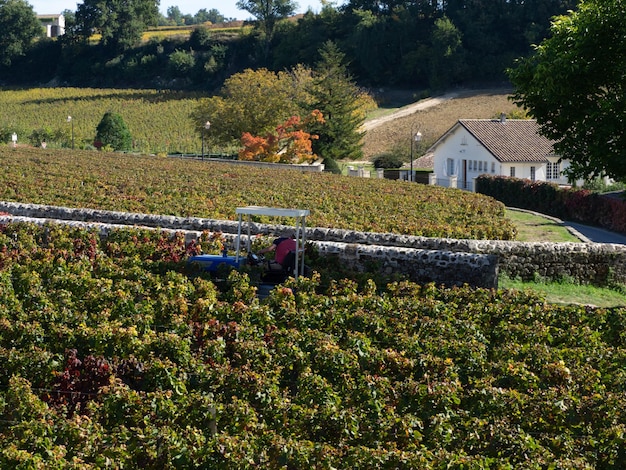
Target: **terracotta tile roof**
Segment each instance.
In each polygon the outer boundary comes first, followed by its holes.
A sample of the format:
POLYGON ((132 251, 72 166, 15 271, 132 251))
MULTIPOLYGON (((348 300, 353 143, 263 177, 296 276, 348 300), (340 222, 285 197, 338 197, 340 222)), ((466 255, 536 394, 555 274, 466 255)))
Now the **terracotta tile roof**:
POLYGON ((553 155, 553 141, 537 133, 539 126, 535 120, 509 120, 460 119, 459 123, 479 141, 499 162, 513 162, 517 163, 530 162, 546 162, 546 157, 553 155))

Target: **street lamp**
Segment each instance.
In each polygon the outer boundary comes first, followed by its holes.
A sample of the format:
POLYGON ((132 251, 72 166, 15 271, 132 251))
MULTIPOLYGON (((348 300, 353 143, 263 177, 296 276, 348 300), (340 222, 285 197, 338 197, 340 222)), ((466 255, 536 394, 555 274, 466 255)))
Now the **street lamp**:
POLYGON ((205 131, 208 131, 211 125, 210 121, 206 121, 204 125, 203 124, 202 135, 202 160, 204 159, 205 149, 205 131))
POLYGON ((68 115, 67 120, 67 122, 71 124, 71 148, 74 149, 74 127, 73 120, 71 115, 68 115))
POLYGON ((422 135, 419 131, 415 133, 414 132, 412 127, 411 134, 411 142, 410 163, 410 173, 409 180, 411 183, 414 179, 413 170, 413 152, 414 142, 419 144, 419 141, 420 143, 422 139, 422 135))

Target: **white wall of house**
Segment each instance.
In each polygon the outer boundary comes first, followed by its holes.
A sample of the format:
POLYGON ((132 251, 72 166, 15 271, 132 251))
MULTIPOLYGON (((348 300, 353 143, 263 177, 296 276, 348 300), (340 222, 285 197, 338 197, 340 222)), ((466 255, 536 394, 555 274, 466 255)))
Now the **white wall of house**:
POLYGON ((556 178, 553 169, 548 167, 547 163, 503 163, 499 161, 476 139, 463 126, 458 126, 433 149, 434 157, 434 173, 436 177, 436 185, 450 187, 456 176, 456 187, 461 189, 474 190, 474 179, 483 174, 505 176, 511 176, 538 181, 550 181, 560 184, 568 184, 567 179, 562 175, 562 171, 567 167, 567 161, 559 164, 559 174, 556 178))
POLYGON ((437 176, 437 185, 450 187, 450 177, 456 176, 458 188, 473 190, 473 179, 482 174, 501 174, 502 166, 475 138, 462 127, 458 127, 445 138, 434 150, 434 172, 437 176))

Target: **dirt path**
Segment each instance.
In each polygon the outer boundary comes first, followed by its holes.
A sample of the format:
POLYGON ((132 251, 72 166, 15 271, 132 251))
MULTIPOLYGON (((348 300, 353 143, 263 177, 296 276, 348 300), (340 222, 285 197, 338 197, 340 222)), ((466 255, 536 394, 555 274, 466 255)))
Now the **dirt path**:
POLYGON ((459 90, 446 93, 437 97, 427 98, 405 106, 390 114, 367 121, 362 126, 362 130, 367 131, 371 130, 383 124, 387 123, 396 119, 408 116, 418 111, 427 109, 433 107, 450 100, 458 98, 475 96, 488 93, 503 92, 502 88, 498 89, 459 90))
POLYGON ((462 92, 455 91, 437 97, 424 99, 403 107, 391 114, 387 115, 367 121, 362 126, 362 130, 368 131, 381 125, 399 118, 409 116, 417 111, 426 109, 440 104, 451 99, 461 96, 462 92))

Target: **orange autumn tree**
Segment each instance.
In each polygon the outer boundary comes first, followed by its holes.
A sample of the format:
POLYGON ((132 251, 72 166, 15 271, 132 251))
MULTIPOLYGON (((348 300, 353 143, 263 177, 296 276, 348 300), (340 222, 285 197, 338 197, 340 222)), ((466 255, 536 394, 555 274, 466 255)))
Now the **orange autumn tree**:
POLYGON ((270 162, 275 163, 310 163, 318 157, 312 151, 311 141, 319 137, 304 130, 313 123, 324 124, 324 119, 320 111, 315 110, 303 120, 298 116, 293 116, 277 127, 275 132, 268 133, 265 137, 261 136, 254 136, 248 132, 243 132, 241 140, 244 149, 239 151, 239 160, 270 162))

